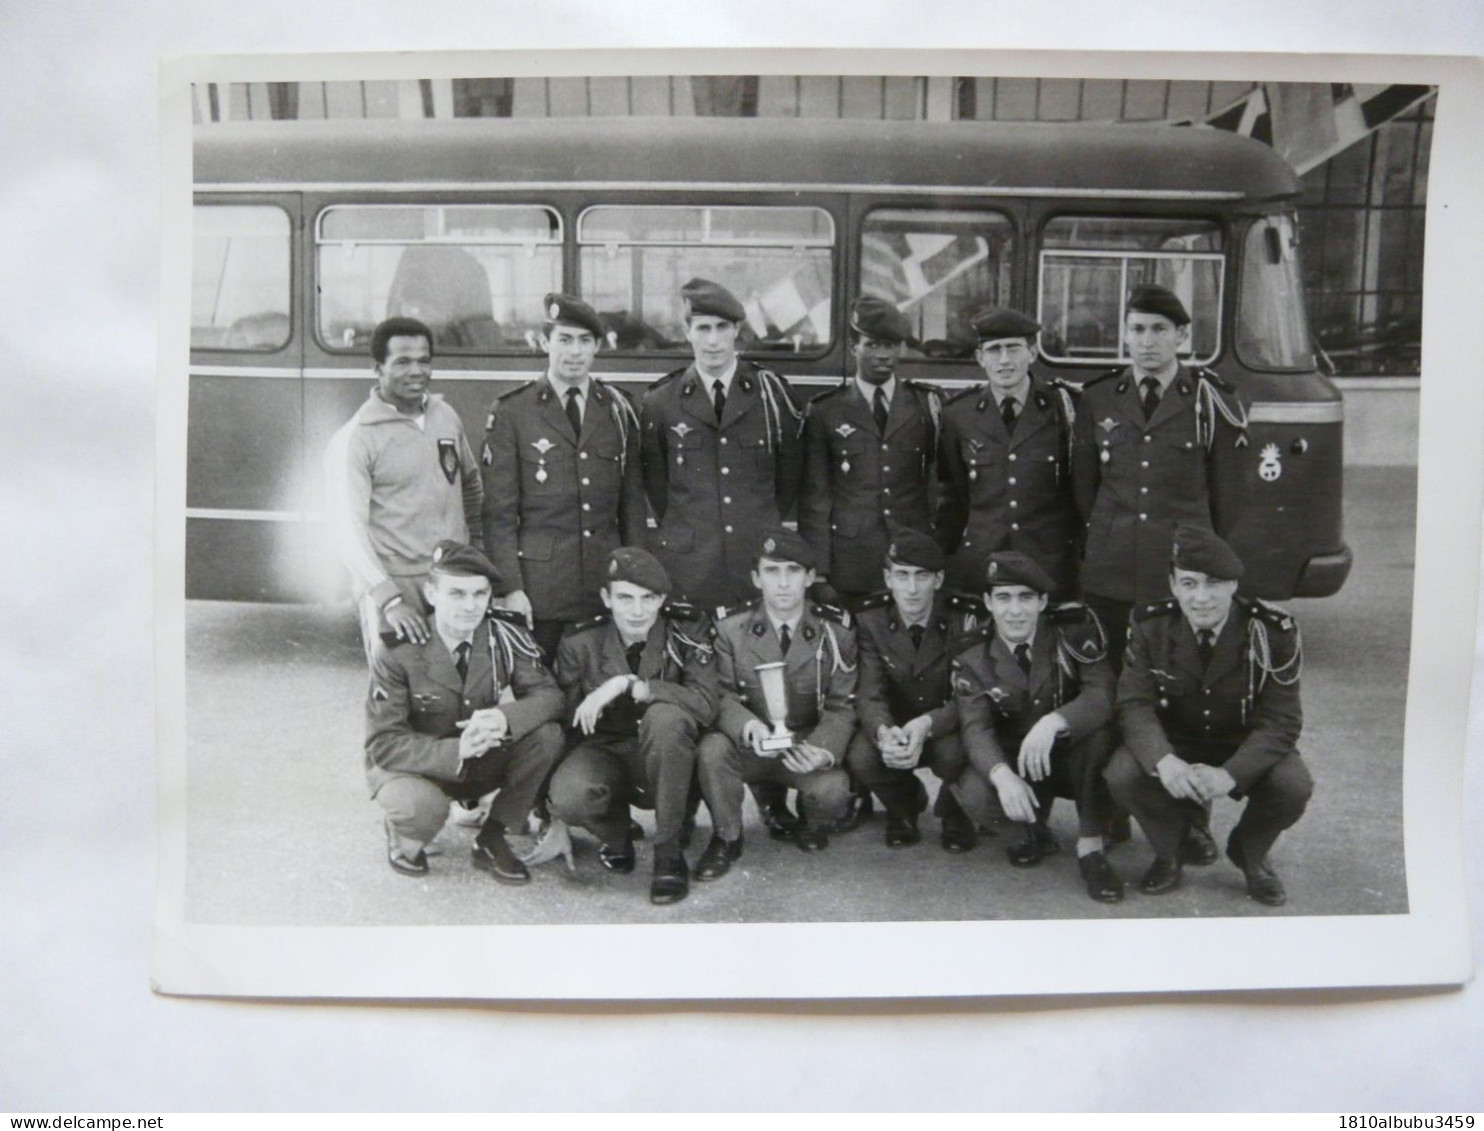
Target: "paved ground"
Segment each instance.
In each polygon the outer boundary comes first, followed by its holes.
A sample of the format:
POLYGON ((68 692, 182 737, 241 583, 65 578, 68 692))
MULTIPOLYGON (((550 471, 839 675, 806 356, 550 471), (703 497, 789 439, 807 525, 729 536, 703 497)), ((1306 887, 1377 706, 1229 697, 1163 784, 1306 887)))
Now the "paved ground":
MULTIPOLYGON (((187 918, 201 923, 282 925, 612 923, 1024 919, 1397 913, 1407 910, 1401 822, 1401 746, 1412 588, 1416 477, 1410 469, 1356 469, 1347 472, 1346 529, 1357 563, 1347 587, 1336 598, 1292 602, 1305 636, 1305 736, 1302 747, 1318 784, 1308 815, 1279 844, 1273 858, 1288 884, 1290 903, 1276 913, 1246 900, 1238 872, 1227 864, 1188 870, 1186 888, 1157 900, 1135 892, 1113 908, 1095 904, 1082 893, 1070 851, 1076 828, 1069 804, 1059 803, 1051 821, 1069 851, 1031 871, 1013 870, 992 838, 961 858, 942 853, 928 817, 924 844, 909 850, 886 850, 880 815, 812 858, 763 835, 749 806, 746 856, 721 883, 694 885, 687 901, 664 909, 647 903, 648 855, 629 878, 609 875, 599 867, 594 841, 579 840, 575 876, 553 861, 525 889, 504 889, 468 867, 472 830, 449 827, 427 878, 404 878, 386 868, 378 809, 366 796, 359 748, 366 672, 350 609, 195 602, 187 609, 188 799, 187 918)), ((1126 879, 1136 879, 1151 857, 1139 834, 1111 857, 1126 879)), ((1217 809, 1218 839, 1235 819, 1235 804, 1217 809)), ((704 814, 693 857, 708 834, 704 814)))

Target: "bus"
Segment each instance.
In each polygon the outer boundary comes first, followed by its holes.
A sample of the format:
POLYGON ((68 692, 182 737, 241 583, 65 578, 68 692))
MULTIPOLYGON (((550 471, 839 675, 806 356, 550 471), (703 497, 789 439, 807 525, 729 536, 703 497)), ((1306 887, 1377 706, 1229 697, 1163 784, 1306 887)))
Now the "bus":
POLYGON ((695 275, 720 281, 744 302, 743 352, 811 395, 848 373, 847 309, 860 293, 888 298, 907 315, 922 346, 904 356, 899 373, 953 390, 983 378, 973 358, 972 314, 989 305, 1009 305, 1041 321, 1039 371, 1077 383, 1125 363, 1123 301, 1136 283, 1157 282, 1178 293, 1194 317, 1185 361, 1220 372, 1249 405, 1251 508, 1231 540, 1248 567, 1243 591, 1271 599, 1333 595, 1352 566, 1342 527, 1343 400, 1317 366, 1300 284, 1295 173, 1266 145, 1218 130, 1162 126, 675 118, 224 123, 199 126, 195 138, 187 490, 187 597, 263 601, 331 600, 345 588, 323 521, 322 451, 374 384, 367 342, 376 323, 396 313, 419 317, 434 329, 435 387, 458 411, 477 450, 491 400, 546 369, 539 338, 544 294, 558 290, 580 295, 600 313, 607 331, 593 372, 633 393, 690 360, 676 291, 695 275))

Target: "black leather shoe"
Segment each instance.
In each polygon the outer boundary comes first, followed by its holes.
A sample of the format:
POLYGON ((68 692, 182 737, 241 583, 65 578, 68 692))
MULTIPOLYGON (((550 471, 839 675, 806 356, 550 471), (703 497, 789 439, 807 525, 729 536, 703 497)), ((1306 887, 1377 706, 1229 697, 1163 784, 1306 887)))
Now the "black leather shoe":
POLYGON ((1216 862, 1219 857, 1218 848, 1208 828, 1194 824, 1188 831, 1181 847, 1181 863, 1196 866, 1207 866, 1216 862))
POLYGON ((1020 868, 1027 868, 1036 866, 1047 856, 1058 854, 1061 849, 1059 843, 1049 829, 1040 824, 1031 824, 1027 828, 1024 840, 1018 844, 1007 847, 1006 853, 1011 865, 1020 868))
POLYGON ((682 851, 676 845, 662 848, 656 848, 654 856, 654 869, 650 890, 650 901, 657 905, 673 904, 685 898, 689 889, 689 871, 682 851))
POLYGON ((1099 902, 1112 903, 1121 901, 1126 893, 1123 882, 1099 850, 1078 857, 1078 866, 1088 894, 1091 898, 1099 902))
POLYGON ((502 833, 490 835, 487 831, 476 842, 471 851, 471 862, 476 869, 488 873, 499 882, 510 885, 521 885, 529 883, 531 877, 527 866, 516 857, 502 833))
POLYGON ((871 793, 851 793, 845 815, 832 822, 827 831, 839 834, 853 832, 872 813, 874 806, 871 793))
POLYGON ((1254 900, 1267 906, 1283 906, 1286 902, 1286 891, 1281 880, 1265 858, 1257 867, 1250 866, 1239 842, 1234 835, 1228 841, 1226 855, 1243 872, 1246 883, 1247 895, 1254 900))
POLYGON ((941 828, 941 844, 945 851, 954 854, 962 854, 971 851, 977 846, 978 836, 974 823, 945 784, 940 793, 939 809, 941 828))
POLYGON ((719 879, 726 875, 734 862, 740 858, 743 852, 744 841, 740 836, 734 841, 729 842, 714 834, 698 861, 694 874, 697 881, 707 882, 719 879))
POLYGON ((792 840, 799 825, 799 820, 789 809, 785 801, 781 803, 766 803, 759 806, 761 819, 771 839, 782 841, 792 840))
POLYGON ((885 841, 886 846, 890 848, 900 848, 919 844, 921 837, 916 817, 896 816, 888 814, 885 841))
POLYGON ((388 863, 393 870, 403 875, 418 877, 427 875, 429 871, 426 855, 424 851, 420 850, 414 856, 409 858, 398 848, 388 845, 388 863))
POLYGON ((822 851, 828 847, 829 841, 829 833, 823 828, 812 828, 801 825, 795 835, 795 842, 801 850, 812 853, 822 851))
POLYGON ((628 875, 634 870, 636 858, 632 835, 630 835, 619 845, 600 844, 598 852, 600 862, 605 869, 618 875, 628 875))
POLYGON ((1161 857, 1156 857, 1141 880, 1139 885, 1142 892, 1149 895, 1160 895, 1173 891, 1181 885, 1183 878, 1183 870, 1181 862, 1177 859, 1161 857))

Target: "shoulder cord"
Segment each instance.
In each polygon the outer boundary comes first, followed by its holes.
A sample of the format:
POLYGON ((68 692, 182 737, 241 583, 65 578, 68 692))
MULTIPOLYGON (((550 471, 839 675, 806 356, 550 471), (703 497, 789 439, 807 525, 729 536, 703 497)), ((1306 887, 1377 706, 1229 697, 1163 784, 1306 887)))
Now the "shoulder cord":
POLYGON ((677 647, 677 642, 693 651, 709 656, 714 651, 710 645, 697 640, 682 632, 675 625, 670 625, 666 641, 666 656, 676 665, 677 669, 683 670, 684 664, 677 647))
POLYGON ((768 450, 771 454, 781 445, 783 436, 783 408, 779 403, 780 398, 785 404, 788 412, 796 424, 800 418, 788 396, 774 384, 780 380, 771 371, 759 368, 758 373, 759 383, 764 403, 766 423, 765 431, 768 450))
POLYGON ((490 620, 489 644, 494 697, 497 701, 504 688, 500 680, 501 664, 497 662, 496 649, 496 636, 499 637, 499 654, 503 662, 503 670, 513 676, 517 654, 533 661, 539 666, 542 662, 540 649, 531 638, 518 629, 495 620, 490 620))
POLYGON ((636 432, 640 427, 639 419, 634 409, 620 393, 612 389, 608 389, 610 400, 610 408, 620 439, 620 474, 625 471, 629 453, 628 446, 629 429, 627 425, 632 425, 636 432))
POLYGON ((855 666, 846 664, 841 653, 838 642, 831 627, 827 624, 822 624, 823 638, 816 650, 816 687, 817 709, 823 711, 826 699, 824 663, 825 645, 828 641, 831 658, 830 675, 843 671, 850 672, 855 671, 855 666))
POLYGON ((1071 392, 1064 385, 1056 384, 1053 388, 1061 406, 1064 425, 1063 434, 1063 440, 1066 458, 1069 464, 1072 458, 1073 444, 1073 428, 1076 416, 1076 408, 1071 392))
POLYGON ((1218 414, 1236 429, 1239 433, 1235 446, 1239 449, 1248 445, 1248 421, 1245 409, 1237 402, 1235 412, 1207 377, 1197 377, 1196 412, 1196 441, 1209 452, 1215 442, 1215 422, 1218 414))

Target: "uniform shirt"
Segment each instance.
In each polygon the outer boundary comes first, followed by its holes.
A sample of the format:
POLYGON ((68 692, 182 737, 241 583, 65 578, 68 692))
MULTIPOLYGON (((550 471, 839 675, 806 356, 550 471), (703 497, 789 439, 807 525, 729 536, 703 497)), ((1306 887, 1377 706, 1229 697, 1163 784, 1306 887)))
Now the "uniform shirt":
POLYGON ((1019 664, 1010 645, 991 629, 954 661, 952 675, 962 738, 972 764, 986 776, 999 764, 1014 766, 1025 734, 1044 716, 1057 711, 1067 724, 1067 741, 1078 741, 1110 723, 1114 714, 1114 681, 1105 657, 1106 643, 1095 616, 1081 605, 1067 605, 1040 615, 1031 644, 1029 674, 1019 664))
POLYGON ((941 400, 936 390, 893 378, 898 386, 890 401, 885 435, 878 430, 869 396, 855 378, 814 398, 808 406, 804 426, 804 472, 799 501, 799 531, 808 539, 818 561, 817 572, 842 593, 865 594, 880 590, 884 561, 894 526, 905 526, 931 533, 936 502, 936 458, 941 400))
POLYGON ((1209 370, 1191 371, 1181 367, 1148 421, 1144 420, 1141 391, 1131 369, 1093 379, 1084 386, 1074 429, 1072 477, 1077 508, 1087 527, 1081 579, 1083 592, 1118 601, 1148 603, 1168 593, 1168 567, 1175 525, 1188 522, 1229 538, 1245 506, 1247 489, 1245 412, 1231 387, 1209 370))
POLYGON ((801 417, 785 380, 746 361, 738 361, 727 395, 723 420, 716 420, 709 383, 692 365, 662 378, 645 393, 641 404, 644 485, 658 525, 649 545, 674 581, 676 596, 707 611, 748 601, 757 593, 750 581, 760 543, 768 530, 775 528, 792 509, 802 472, 801 417))
POLYGON ((953 698, 949 667, 953 656, 978 639, 977 623, 984 606, 970 598, 945 595, 941 591, 928 609, 920 649, 913 646, 909 624, 903 620, 889 592, 874 598, 861 609, 856 622, 860 656, 860 673, 856 707, 861 729, 874 743, 878 728, 902 725, 921 715, 928 715, 931 721, 930 737, 938 738, 958 730, 958 714, 953 698))
POLYGON ((428 573, 433 548, 442 540, 477 541, 483 489, 476 461, 456 412, 437 394, 427 394, 421 420, 399 412, 373 389, 368 399, 330 441, 325 454, 328 515, 332 539, 351 576, 356 596, 368 594, 382 605, 399 591, 393 577, 415 578, 428 573))
POLYGON ((451 650, 436 632, 423 644, 405 642, 375 652, 366 709, 365 769, 372 795, 392 776, 410 774, 451 782, 463 781, 459 753, 460 731, 457 724, 482 709, 499 706, 508 721, 510 741, 518 740, 561 714, 563 699, 559 687, 539 660, 539 650, 516 614, 498 613, 480 625, 473 637, 467 678, 460 679, 451 650))
POLYGON ((543 377, 497 399, 489 411, 483 454, 485 492, 482 528, 489 555, 508 585, 524 589, 537 618, 574 621, 603 610, 598 593, 605 582, 609 553, 620 545, 639 545, 647 524, 639 462, 638 419, 624 394, 592 379, 580 435, 574 433, 563 402, 548 379, 543 377))
POLYGON ((1279 759, 1293 752, 1303 726, 1299 686, 1301 650, 1297 626, 1287 613, 1261 602, 1238 596, 1214 644, 1209 666, 1201 664, 1195 632, 1173 599, 1135 610, 1117 694, 1117 710, 1127 748, 1149 773, 1166 754, 1222 765, 1233 777, 1241 794, 1279 759))
POLYGON ((988 558, 994 552, 1012 550, 1026 554, 1050 575, 1060 597, 1074 593, 1081 525, 1072 493, 1069 452, 1074 413, 1072 392, 1034 375, 1019 407, 1014 433, 1007 431, 994 395, 987 384, 968 389, 944 404, 941 445, 942 499, 937 513, 936 534, 944 550, 951 555, 947 571, 948 588, 969 592, 982 591, 988 558))

